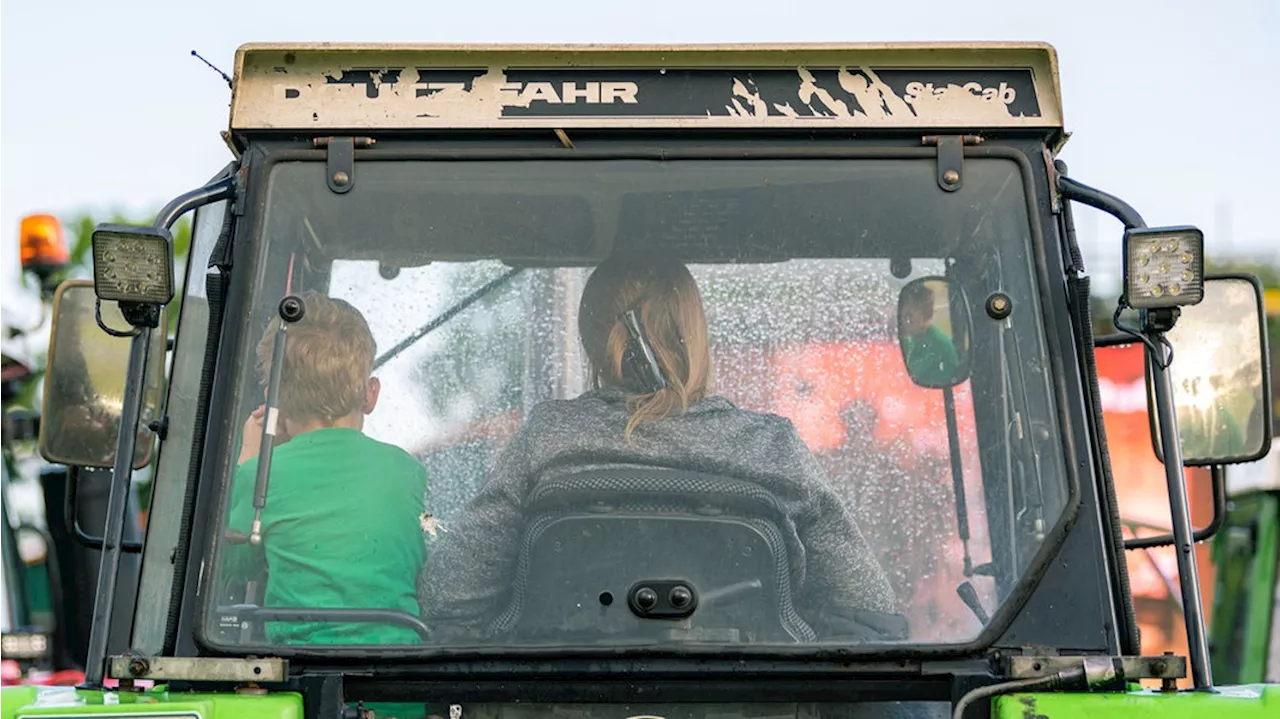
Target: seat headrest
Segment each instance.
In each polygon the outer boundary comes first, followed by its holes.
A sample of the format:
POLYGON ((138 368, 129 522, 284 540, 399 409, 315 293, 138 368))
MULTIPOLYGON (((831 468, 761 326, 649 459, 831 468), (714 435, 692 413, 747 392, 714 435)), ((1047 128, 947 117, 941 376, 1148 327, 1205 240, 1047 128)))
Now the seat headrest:
POLYGON ((755 483, 732 478, 662 467, 618 466, 568 471, 545 475, 538 481, 530 495, 526 506, 535 509, 547 509, 614 501, 649 501, 660 499, 696 508, 705 506, 742 511, 754 514, 779 515, 784 514, 779 501, 773 493, 755 483))

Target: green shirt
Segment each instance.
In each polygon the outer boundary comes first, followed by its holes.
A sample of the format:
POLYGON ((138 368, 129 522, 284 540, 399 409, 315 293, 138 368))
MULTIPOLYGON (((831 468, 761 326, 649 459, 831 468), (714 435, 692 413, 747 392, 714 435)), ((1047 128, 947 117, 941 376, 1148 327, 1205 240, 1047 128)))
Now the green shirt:
MULTIPOLYGON (((273 449, 266 505, 262 517, 262 547, 228 546, 223 551, 223 577, 251 579, 263 557, 269 572, 263 606, 274 607, 399 609, 417 616, 416 579, 426 553, 420 517, 424 511, 428 477, 422 464, 400 448, 377 441, 354 429, 328 428, 302 434, 273 449)), ((414 644, 420 641, 415 631, 373 623, 271 623, 266 626, 268 640, 279 643, 339 644, 414 644)), ((235 472, 228 526, 249 533, 254 515, 253 496, 258 462, 256 458, 241 465, 235 472)))
POLYGON ((940 388, 954 384, 959 366, 959 358, 955 347, 951 340, 935 326, 931 325, 919 336, 903 338, 902 344, 909 375, 919 384, 935 388, 940 388))

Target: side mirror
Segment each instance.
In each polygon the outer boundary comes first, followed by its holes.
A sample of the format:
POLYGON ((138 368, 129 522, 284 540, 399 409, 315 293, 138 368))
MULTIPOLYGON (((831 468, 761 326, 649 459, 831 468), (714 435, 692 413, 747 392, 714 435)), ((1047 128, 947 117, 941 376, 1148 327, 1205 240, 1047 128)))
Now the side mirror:
MULTIPOLYGON (((1179 320, 1166 336, 1173 349, 1171 373, 1184 466, 1226 465, 1257 461, 1269 453, 1272 434, 1272 414, 1269 359, 1262 284, 1254 275, 1235 274, 1206 277, 1203 300, 1199 304, 1182 307, 1179 320)), ((1150 376, 1148 367, 1148 404, 1156 456, 1164 462, 1150 376)))
MULTIPOLYGON (((68 281, 59 286, 54 296, 52 326, 45 379, 39 441, 41 453, 48 461, 69 466, 111 468, 114 462, 117 436, 121 417, 130 343, 128 338, 109 335, 99 326, 95 315, 98 299, 91 281, 68 281)), ((166 337, 162 316, 161 330, 153 334, 148 356, 146 379, 133 468, 140 469, 149 463, 153 445, 153 434, 148 426, 158 415, 163 377, 166 337)), ((102 322, 112 328, 125 329, 129 327, 115 302, 101 301, 102 322)))
POLYGON ((911 281, 900 291, 897 314, 898 339, 908 373, 914 383, 923 387, 941 389, 952 387, 968 379, 971 367, 971 314, 962 288, 945 277, 929 276, 911 281))

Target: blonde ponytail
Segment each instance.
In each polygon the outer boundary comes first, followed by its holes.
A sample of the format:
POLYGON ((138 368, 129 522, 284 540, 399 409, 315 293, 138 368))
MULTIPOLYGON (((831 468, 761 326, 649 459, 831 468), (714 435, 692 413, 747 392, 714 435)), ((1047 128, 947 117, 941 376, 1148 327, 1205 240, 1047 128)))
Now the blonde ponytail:
POLYGON ((626 402, 630 415, 623 434, 629 444, 633 433, 640 424, 665 418, 678 409, 682 412, 712 391, 712 375, 705 314, 696 283, 684 264, 670 260, 633 258, 626 261, 614 258, 598 266, 584 289, 579 318, 579 326, 585 351, 592 365, 597 386, 612 386, 629 390, 626 402), (655 392, 628 383, 625 363, 630 337, 619 317, 629 309, 638 309, 645 335, 667 384, 665 388, 655 392))

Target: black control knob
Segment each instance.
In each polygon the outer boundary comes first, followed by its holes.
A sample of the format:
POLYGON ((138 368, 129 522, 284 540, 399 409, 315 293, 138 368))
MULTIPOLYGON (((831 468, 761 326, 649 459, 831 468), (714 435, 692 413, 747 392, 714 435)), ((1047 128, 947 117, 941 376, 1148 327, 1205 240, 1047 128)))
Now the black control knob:
POLYGON ((648 587, 642 587, 635 592, 635 603, 638 608, 645 611, 651 610, 657 605, 658 599, 657 593, 652 589, 648 587))
POLYGON ((282 299, 278 307, 278 313, 281 319, 287 323, 295 323, 301 320, 305 314, 305 304, 301 298, 293 295, 289 295, 282 299))

